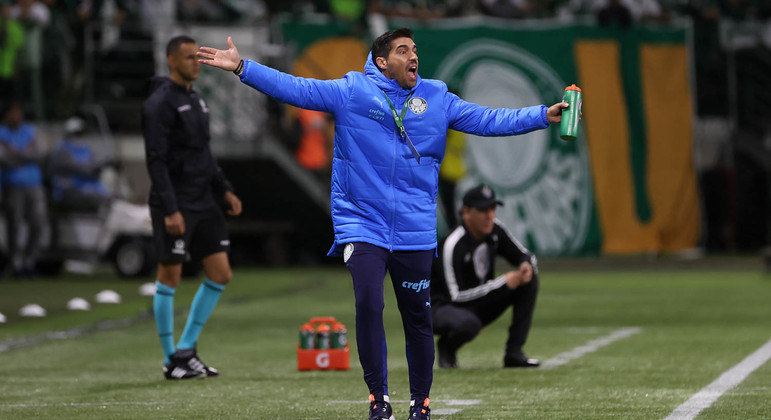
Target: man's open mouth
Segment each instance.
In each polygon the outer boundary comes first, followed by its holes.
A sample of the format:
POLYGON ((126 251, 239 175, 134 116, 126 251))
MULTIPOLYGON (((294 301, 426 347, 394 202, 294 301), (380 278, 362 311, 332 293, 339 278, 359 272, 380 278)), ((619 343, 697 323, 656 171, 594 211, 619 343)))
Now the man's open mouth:
POLYGON ((417 69, 418 69, 417 65, 412 65, 408 67, 408 74, 411 79, 416 79, 417 77, 417 69))

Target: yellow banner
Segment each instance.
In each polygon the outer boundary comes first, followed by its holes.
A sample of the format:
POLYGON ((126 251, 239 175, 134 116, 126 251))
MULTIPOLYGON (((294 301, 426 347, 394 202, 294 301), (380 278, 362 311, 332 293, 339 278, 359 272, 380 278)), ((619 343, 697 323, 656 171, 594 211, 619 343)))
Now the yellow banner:
POLYGON ((700 236, 700 215, 695 173, 692 160, 692 112, 687 55, 683 45, 642 44, 639 53, 642 92, 638 98, 627 98, 624 88, 619 42, 611 40, 576 41, 575 48, 577 71, 584 93, 583 98, 584 124, 587 134, 591 167, 602 237, 602 252, 612 254, 673 251, 695 247, 700 236), (642 100, 646 133, 645 178, 647 191, 643 192, 650 202, 651 220, 641 221, 635 207, 635 187, 631 163, 629 111, 629 100, 642 100))

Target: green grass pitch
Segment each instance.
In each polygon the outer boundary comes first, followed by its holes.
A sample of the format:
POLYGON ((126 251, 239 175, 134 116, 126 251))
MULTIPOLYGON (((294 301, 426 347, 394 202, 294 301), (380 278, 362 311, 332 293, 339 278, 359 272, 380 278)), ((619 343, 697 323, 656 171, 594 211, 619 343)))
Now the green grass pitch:
MULTIPOLYGON (((151 418, 338 419, 366 419, 366 391, 355 349, 353 294, 349 274, 342 268, 239 269, 198 341, 199 352, 205 361, 221 370, 221 378, 189 381, 166 381, 161 374, 161 352, 152 318, 147 315, 152 299, 138 295, 139 282, 119 281, 109 274, 27 282, 3 281, 0 285, 0 311, 9 317, 7 325, 0 325, 0 344, 109 319, 134 319, 127 325, 83 334, 75 338, 49 340, 0 352, 0 419, 54 418, 121 419, 151 418), (297 372, 295 351, 299 327, 312 316, 332 315, 348 326, 351 345, 351 371, 297 372), (46 319, 20 319, 14 313, 27 302, 38 302, 50 311, 46 319), (125 301, 118 305, 93 304, 93 294, 108 287, 121 293, 125 301), (69 313, 63 306, 75 295, 89 299, 95 308, 87 313, 69 313)), ((549 270, 546 266, 541 269, 541 291, 526 352, 544 361, 625 327, 639 327, 641 332, 614 342, 553 369, 514 370, 501 368, 509 312, 459 352, 460 370, 435 370, 432 397, 433 419, 660 419, 771 339, 771 279, 759 271, 713 270, 549 270), (473 405, 458 405, 460 399, 473 405)), ((702 412, 698 419, 771 419, 771 366, 768 362, 702 412)), ((389 380, 396 419, 407 418, 408 383, 402 328, 390 283, 387 279, 385 319, 389 345, 389 380)), ((198 281, 185 281, 177 293, 176 335, 178 339, 198 281)))

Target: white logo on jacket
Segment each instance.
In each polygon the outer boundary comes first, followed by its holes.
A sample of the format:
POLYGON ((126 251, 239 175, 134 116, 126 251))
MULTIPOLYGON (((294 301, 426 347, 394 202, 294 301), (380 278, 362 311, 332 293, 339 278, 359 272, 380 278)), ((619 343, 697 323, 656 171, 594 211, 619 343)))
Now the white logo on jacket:
POLYGON ((377 101, 380 106, 380 107, 384 107, 386 102, 385 98, 382 98, 376 95, 374 95, 373 98, 376 102, 377 101))
POLYGON ((490 268, 490 251, 489 247, 487 243, 481 243, 473 252, 473 262, 475 273, 479 279, 484 279, 486 275, 490 268))
POLYGON ((409 100, 408 106, 410 110, 414 113, 419 115, 427 111, 427 102, 424 98, 418 97, 414 97, 409 100))

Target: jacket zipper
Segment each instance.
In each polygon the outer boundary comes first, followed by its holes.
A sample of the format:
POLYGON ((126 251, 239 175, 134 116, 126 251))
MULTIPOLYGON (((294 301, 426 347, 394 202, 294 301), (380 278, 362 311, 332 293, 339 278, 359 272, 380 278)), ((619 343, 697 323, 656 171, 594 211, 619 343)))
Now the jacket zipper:
POLYGON ((392 197, 392 209, 390 233, 389 246, 389 251, 393 253, 393 247, 395 228, 396 199, 394 183, 395 168, 395 164, 397 157, 398 135, 399 137, 398 128, 397 126, 395 133, 392 136, 392 141, 393 145, 392 150, 392 167, 390 180, 392 197))

